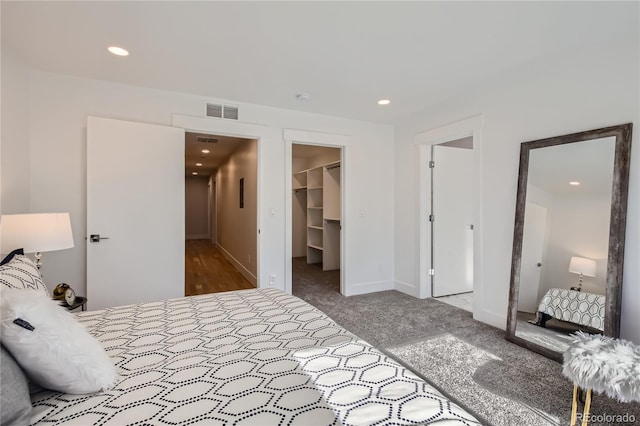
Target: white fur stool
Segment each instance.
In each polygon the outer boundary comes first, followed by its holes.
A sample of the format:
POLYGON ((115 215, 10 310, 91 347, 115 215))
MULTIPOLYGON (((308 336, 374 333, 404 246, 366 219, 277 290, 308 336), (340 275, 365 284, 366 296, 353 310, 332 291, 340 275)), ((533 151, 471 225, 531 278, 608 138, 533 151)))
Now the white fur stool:
POLYGON ((597 335, 590 335, 578 332, 569 348, 564 352, 563 374, 574 382, 574 387, 571 420, 571 426, 576 425, 578 390, 582 389, 587 390, 582 421, 582 425, 587 426, 591 401, 592 391, 603 393, 622 402, 640 401, 640 347, 628 341, 597 335))

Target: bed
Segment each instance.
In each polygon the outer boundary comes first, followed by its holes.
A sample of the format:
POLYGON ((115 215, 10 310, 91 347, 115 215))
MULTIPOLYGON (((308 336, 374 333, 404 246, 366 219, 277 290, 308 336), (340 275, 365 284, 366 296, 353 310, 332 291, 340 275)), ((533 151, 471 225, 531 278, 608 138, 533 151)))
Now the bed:
POLYGON ((164 425, 333 425, 412 424, 475 425, 479 423, 474 417, 407 368, 338 325, 320 311, 298 298, 273 289, 257 289, 198 296, 78 313, 77 318, 101 343, 120 371, 119 381, 113 389, 89 395, 74 395, 45 390, 32 394, 32 424, 99 425, 151 424, 164 425))
POLYGON ((538 309, 536 323, 544 327, 547 320, 553 318, 563 321, 590 327, 594 329, 604 331, 605 296, 586 292, 556 288, 552 288, 547 291, 541 300, 538 309))

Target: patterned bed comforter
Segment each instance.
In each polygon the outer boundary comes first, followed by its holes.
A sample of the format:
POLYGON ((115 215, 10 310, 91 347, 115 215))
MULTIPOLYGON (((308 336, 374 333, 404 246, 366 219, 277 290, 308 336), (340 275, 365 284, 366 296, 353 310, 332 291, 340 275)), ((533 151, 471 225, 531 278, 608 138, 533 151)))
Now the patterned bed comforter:
POLYGON ((406 368, 342 328, 321 312, 300 299, 274 289, 259 289, 190 297, 81 313, 77 317, 102 343, 121 371, 121 380, 113 390, 91 395, 71 395, 47 390, 33 395, 34 424, 119 425, 135 424, 174 425, 318 425, 423 424, 464 425, 479 424, 473 417, 406 368))
POLYGON ((605 296, 585 292, 554 288, 547 291, 542 299, 537 310, 560 320, 591 327, 598 330, 604 330, 605 300, 605 296))

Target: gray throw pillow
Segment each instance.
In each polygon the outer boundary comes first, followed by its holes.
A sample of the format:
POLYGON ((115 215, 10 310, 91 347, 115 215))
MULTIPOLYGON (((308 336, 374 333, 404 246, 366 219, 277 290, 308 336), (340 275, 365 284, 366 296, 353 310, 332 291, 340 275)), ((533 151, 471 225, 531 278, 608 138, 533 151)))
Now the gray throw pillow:
POLYGON ((27 380, 22 370, 9 352, 1 345, 0 364, 1 375, 0 380, 1 384, 0 399, 0 422, 2 426, 9 425, 14 426, 29 425, 31 417, 31 412, 32 408, 30 398, 27 380))

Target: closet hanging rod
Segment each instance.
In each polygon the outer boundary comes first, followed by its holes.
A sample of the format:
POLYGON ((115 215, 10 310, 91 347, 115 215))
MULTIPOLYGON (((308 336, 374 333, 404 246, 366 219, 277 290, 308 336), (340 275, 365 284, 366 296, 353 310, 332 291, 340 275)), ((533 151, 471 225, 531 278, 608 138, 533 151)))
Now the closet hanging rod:
POLYGON ((340 164, 334 164, 336 165, 327 166, 326 169, 329 170, 336 168, 339 168, 340 166, 340 164))

